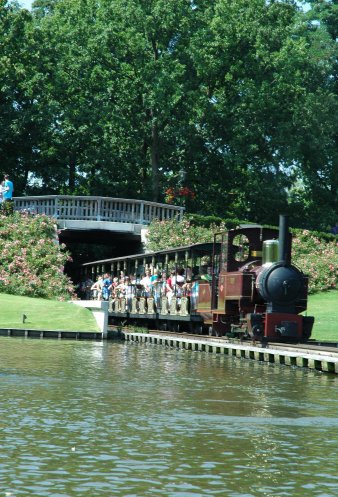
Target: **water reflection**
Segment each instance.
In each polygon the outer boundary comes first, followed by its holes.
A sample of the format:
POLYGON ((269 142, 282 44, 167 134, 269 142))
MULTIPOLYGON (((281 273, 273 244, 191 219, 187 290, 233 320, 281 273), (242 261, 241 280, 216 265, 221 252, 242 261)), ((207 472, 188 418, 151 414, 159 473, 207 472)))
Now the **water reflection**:
POLYGON ((236 358, 134 343, 95 343, 1 338, 0 343, 0 393, 1 397, 0 480, 3 493, 19 496, 77 497, 84 496, 150 496, 189 497, 219 496, 240 497, 261 496, 272 497, 337 496, 338 490, 335 463, 338 455, 337 418, 337 378, 316 372, 257 363, 236 358))

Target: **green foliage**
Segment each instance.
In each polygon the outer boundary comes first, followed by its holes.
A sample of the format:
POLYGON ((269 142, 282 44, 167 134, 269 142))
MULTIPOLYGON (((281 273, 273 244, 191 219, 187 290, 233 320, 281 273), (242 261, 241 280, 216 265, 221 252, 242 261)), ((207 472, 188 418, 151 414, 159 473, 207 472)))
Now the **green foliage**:
POLYGON ((2 214, 6 216, 13 215, 14 205, 13 207, 13 202, 10 201, 6 201, 1 203, 0 210, 1 214, 2 214))
POLYGON ((229 219, 224 219, 220 217, 216 216, 205 216, 197 214, 189 214, 185 217, 190 221, 191 225, 195 225, 204 227, 208 228, 213 225, 218 226, 224 225, 228 229, 232 229, 245 222, 245 221, 233 218, 229 219))
POLYGON ((145 327, 135 326, 130 326, 130 331, 137 333, 142 333, 147 334, 149 333, 149 329, 145 327))
POLYGON ((163 221, 155 221, 150 224, 147 236, 147 248, 151 251, 161 250, 166 248, 183 246, 203 242, 212 242, 214 233, 225 229, 225 225, 221 223, 220 225, 212 224, 207 227, 192 224, 188 219, 183 219, 180 223, 175 220, 163 221))
POLYGON ((70 280, 63 272, 65 262, 69 259, 69 255, 58 245, 56 227, 52 218, 42 215, 31 216, 27 214, 16 212, 12 215, 0 215, 0 291, 11 294, 62 300, 71 298, 74 294, 74 289, 70 280))

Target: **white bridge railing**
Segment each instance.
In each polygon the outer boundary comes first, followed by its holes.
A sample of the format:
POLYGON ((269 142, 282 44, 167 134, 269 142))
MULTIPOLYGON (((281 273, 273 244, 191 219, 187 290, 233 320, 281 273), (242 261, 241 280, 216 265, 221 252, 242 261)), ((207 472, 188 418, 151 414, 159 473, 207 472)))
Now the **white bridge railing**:
POLYGON ((15 211, 26 211, 38 214, 44 214, 54 217, 59 220, 76 220, 101 221, 147 225, 154 219, 162 220, 181 219, 184 211, 184 207, 174 206, 147 201, 105 197, 83 196, 53 195, 47 196, 13 197, 15 211))

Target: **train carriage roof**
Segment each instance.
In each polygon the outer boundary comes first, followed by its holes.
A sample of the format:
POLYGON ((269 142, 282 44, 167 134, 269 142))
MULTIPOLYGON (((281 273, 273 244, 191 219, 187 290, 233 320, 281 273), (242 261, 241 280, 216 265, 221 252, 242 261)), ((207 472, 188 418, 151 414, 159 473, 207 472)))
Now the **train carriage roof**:
MULTIPOLYGON (((195 255, 201 255, 210 254, 213 252, 214 242, 207 242, 205 243, 201 243, 172 248, 167 249, 153 252, 142 253, 100 260, 97 260, 82 264, 82 266, 89 266, 95 264, 101 264, 122 261, 138 259, 155 257, 164 256, 167 254, 186 253, 184 252, 189 251, 195 255)), ((220 249, 220 243, 215 243, 215 252, 218 253, 220 249)))

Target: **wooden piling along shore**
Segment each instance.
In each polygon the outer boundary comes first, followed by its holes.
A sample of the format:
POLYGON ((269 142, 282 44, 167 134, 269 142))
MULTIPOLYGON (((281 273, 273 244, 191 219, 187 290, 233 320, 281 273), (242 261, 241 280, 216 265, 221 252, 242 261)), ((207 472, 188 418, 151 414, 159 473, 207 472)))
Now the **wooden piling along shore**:
POLYGON ((130 341, 144 343, 149 343, 190 350, 197 351, 201 351, 232 356, 239 358, 244 358, 264 362, 312 369, 328 373, 338 374, 338 354, 333 348, 332 352, 327 352, 299 349, 288 350, 287 343, 284 348, 275 348, 272 344, 265 348, 243 343, 232 343, 222 339, 217 340, 200 337, 174 337, 169 335, 152 333, 140 333, 124 331, 122 333, 126 341, 130 341))
POLYGON ((80 340, 80 339, 93 340, 102 340, 103 336, 103 332, 78 331, 56 330, 45 330, 23 329, 14 329, 2 328, 0 331, 0 336, 7 337, 37 338, 71 339, 80 340))
POLYGON ((146 333, 139 333, 126 330, 109 330, 108 333, 96 332, 54 330, 4 329, 0 330, 0 337, 15 337, 39 339, 47 338, 58 339, 86 340, 121 339, 126 341, 162 345, 169 347, 195 351, 200 351, 254 360, 266 363, 273 363, 283 365, 300 367, 329 373, 338 374, 338 349, 326 350, 316 350, 293 346, 292 351, 287 344, 270 344, 266 347, 242 342, 235 343, 222 339, 218 339, 200 336, 173 336, 169 334, 152 332, 146 333))

